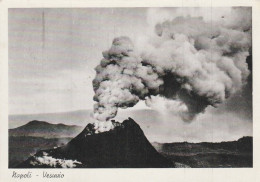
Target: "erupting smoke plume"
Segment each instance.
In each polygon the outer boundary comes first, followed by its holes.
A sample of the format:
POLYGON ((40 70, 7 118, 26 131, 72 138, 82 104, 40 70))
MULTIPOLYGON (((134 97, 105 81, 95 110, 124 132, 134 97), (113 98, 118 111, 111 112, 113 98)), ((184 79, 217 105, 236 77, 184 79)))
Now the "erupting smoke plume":
POLYGON ((188 121, 193 119, 197 114, 203 112, 207 106, 211 105, 215 107, 233 94, 241 89, 249 74, 248 67, 246 61, 251 45, 251 14, 240 12, 244 11, 248 13, 249 9, 238 8, 236 9, 231 9, 218 19, 213 21, 209 21, 204 17, 192 17, 192 13, 183 16, 167 17, 160 21, 156 22, 154 29, 155 34, 146 39, 139 46, 135 47, 133 42, 127 37, 121 37, 115 38, 110 49, 104 52, 102 61, 96 68, 96 76, 93 82, 93 86, 95 93, 94 100, 97 102, 94 107, 94 117, 98 120, 107 120, 116 116, 118 108, 123 108, 132 107, 141 100, 146 100, 148 107, 153 101, 156 95, 161 97, 165 100, 171 100, 171 109, 180 112, 183 119, 188 121))

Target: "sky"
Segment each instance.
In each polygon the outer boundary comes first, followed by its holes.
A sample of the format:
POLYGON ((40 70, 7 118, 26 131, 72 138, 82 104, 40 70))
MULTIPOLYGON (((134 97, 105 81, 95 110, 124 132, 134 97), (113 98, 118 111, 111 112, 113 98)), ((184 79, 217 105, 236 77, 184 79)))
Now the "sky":
POLYGON ((146 21, 145 16, 145 9, 43 9, 9 9, 9 112, 11 114, 24 114, 67 111, 81 109, 93 109, 93 96, 92 81, 95 75, 94 69, 98 64, 102 57, 102 52, 110 47, 114 37, 122 35, 127 35, 133 38, 137 32, 143 29, 146 21))
MULTIPOLYGON (((114 37, 125 35, 134 40, 138 38, 137 35, 141 35, 146 32, 152 20, 147 17, 149 10, 148 8, 81 8, 79 9, 9 9, 9 22, 8 20, 9 38, 9 114, 22 114, 49 113, 69 111, 84 109, 92 110, 94 102, 93 100, 94 92, 92 86, 92 81, 96 74, 94 69, 99 63, 102 58, 102 51, 108 50, 114 37)), ((246 86, 241 91, 217 108, 209 108, 192 122, 192 125, 200 125, 199 129, 212 130, 220 131, 225 134, 219 138, 224 140, 229 138, 233 134, 227 134, 232 130, 237 136, 244 135, 252 135, 252 75, 250 75, 246 86), (203 122, 206 120, 211 120, 208 122, 203 122), (218 124, 218 120, 222 120, 218 124)), ((186 124, 166 125, 171 132, 171 127, 177 130, 182 130, 191 128, 186 124)), ((148 109, 142 101, 133 109, 148 109)), ((165 113, 164 121, 170 120, 177 117, 165 113)), ((189 138, 195 137, 199 137, 197 133, 191 132, 189 138)), ((248 63, 252 66, 252 58, 248 58, 248 63)))

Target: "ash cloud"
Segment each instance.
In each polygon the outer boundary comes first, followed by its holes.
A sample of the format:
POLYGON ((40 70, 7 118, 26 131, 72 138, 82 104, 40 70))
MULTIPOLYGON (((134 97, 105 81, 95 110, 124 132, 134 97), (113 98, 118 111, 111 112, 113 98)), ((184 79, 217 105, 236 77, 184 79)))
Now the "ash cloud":
MULTIPOLYGON (((183 120, 188 121, 192 120, 198 113, 203 113, 208 106, 216 107, 225 101, 231 96, 238 92, 246 84, 247 78, 250 73, 246 60, 249 55, 249 50, 251 46, 251 10, 247 8, 234 8, 227 9, 214 18, 210 20, 205 15, 198 13, 195 17, 193 11, 188 11, 180 17, 178 8, 174 15, 159 12, 156 21, 153 25, 154 34, 149 36, 142 41, 135 44, 127 37, 121 37, 115 38, 110 49, 102 53, 104 57, 96 68, 96 76, 93 82, 93 86, 95 93, 94 100, 97 102, 94 107, 94 116, 97 120, 106 121, 116 116, 118 108, 126 108, 134 106, 141 100, 146 100, 148 107, 153 101, 155 96, 159 96, 166 100, 170 100, 167 105, 170 109, 179 113, 183 120)), ((200 12, 199 8, 196 12, 200 12)))

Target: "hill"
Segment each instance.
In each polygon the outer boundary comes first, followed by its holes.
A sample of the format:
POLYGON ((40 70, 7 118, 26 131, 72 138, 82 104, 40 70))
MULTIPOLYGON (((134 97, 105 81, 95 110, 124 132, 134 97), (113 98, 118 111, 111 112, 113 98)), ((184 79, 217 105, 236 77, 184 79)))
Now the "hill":
POLYGON ((174 163, 171 162, 156 151, 147 139, 140 127, 133 119, 129 118, 128 120, 123 121, 123 123, 113 122, 115 129, 105 132, 95 134, 94 124, 88 124, 84 130, 77 136, 70 141, 67 145, 54 149, 38 151, 36 154, 17 166, 19 168, 44 168, 53 167, 57 168, 64 167, 93 168, 143 168, 174 167, 174 163))
POLYGON ((15 137, 22 136, 40 137, 49 138, 56 138, 75 137, 82 129, 82 127, 74 125, 57 124, 53 124, 43 121, 41 121, 33 120, 24 125, 17 128, 11 129, 9 129, 9 136, 15 137))
POLYGON ((34 120, 47 121, 50 123, 55 124, 62 123, 68 125, 73 125, 75 124, 81 126, 85 126, 89 123, 83 121, 91 121, 91 115, 92 111, 88 110, 78 110, 76 111, 63 112, 51 113, 31 114, 25 114, 9 115, 9 128, 15 128, 23 125, 27 123, 26 122, 34 120))

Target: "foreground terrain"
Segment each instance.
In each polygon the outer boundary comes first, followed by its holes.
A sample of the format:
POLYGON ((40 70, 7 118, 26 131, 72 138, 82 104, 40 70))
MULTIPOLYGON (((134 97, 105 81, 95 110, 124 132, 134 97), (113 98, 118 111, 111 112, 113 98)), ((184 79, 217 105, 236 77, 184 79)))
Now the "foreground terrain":
POLYGON ((174 143, 164 143, 166 144, 158 143, 153 143, 153 145, 157 150, 161 154, 169 159, 178 163, 184 164, 194 168, 200 168, 207 167, 211 168, 232 167, 253 167, 253 141, 252 137, 243 137, 236 141, 225 142, 215 143, 204 142, 200 143, 190 143, 186 142, 174 143))

